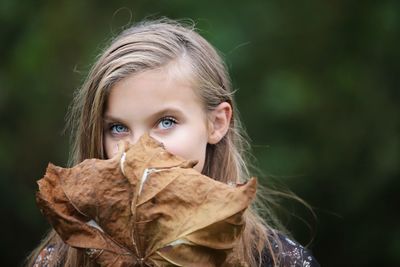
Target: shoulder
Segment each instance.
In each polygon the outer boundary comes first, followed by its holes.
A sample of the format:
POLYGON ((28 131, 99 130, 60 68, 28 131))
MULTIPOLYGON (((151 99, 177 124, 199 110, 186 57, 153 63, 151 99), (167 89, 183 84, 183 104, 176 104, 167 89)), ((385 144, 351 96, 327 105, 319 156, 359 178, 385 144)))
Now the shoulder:
MULTIPOLYGON (((271 245, 273 250, 277 253, 278 259, 280 263, 279 266, 308 267, 320 267, 319 263, 316 260, 310 251, 295 241, 282 234, 277 234, 278 240, 271 240, 271 245)), ((266 267, 273 266, 273 261, 268 249, 264 249, 262 256, 262 265, 260 266, 266 267)))

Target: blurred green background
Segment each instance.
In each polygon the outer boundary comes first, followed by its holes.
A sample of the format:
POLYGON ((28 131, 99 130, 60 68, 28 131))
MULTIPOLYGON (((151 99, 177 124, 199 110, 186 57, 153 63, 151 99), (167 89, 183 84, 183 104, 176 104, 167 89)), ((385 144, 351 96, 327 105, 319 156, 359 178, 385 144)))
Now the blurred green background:
POLYGON ((314 234, 314 240, 310 246, 322 266, 400 266, 400 223, 399 219, 400 159, 400 67, 400 1, 316 1, 261 0, 257 1, 154 1, 25 1, 1 0, 0 5, 0 59, 0 116, 1 120, 0 141, 1 249, 2 253, 1 266, 17 266, 38 243, 49 226, 35 205, 34 196, 37 179, 41 178, 49 161, 62 166, 66 166, 68 153, 68 136, 63 134, 64 118, 75 87, 79 87, 94 59, 109 38, 131 23, 149 16, 155 17, 166 16, 176 19, 190 18, 196 21, 201 33, 223 53, 231 74, 241 115, 249 134, 258 165, 267 178, 259 177, 266 186, 273 181, 286 186, 314 207, 317 217, 315 222, 307 210, 294 202, 283 202, 287 209, 311 224, 312 231, 300 219, 283 217, 283 221, 299 242, 307 244, 314 234))

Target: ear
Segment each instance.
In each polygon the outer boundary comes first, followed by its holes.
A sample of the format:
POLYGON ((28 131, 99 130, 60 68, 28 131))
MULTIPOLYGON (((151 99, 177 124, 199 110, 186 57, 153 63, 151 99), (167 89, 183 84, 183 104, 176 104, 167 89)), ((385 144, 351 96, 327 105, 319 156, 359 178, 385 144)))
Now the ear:
POLYGON ((209 119, 208 127, 209 131, 208 136, 208 143, 215 144, 219 142, 226 134, 229 128, 232 115, 232 108, 230 104, 226 102, 221 102, 215 109, 210 112, 208 117, 209 119))

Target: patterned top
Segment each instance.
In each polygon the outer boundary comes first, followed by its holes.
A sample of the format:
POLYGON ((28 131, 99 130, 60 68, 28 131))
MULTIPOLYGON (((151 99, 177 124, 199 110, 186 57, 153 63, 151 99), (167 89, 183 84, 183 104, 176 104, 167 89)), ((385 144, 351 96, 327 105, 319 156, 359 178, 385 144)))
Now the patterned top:
MULTIPOLYGON (((282 251, 279 256, 280 266, 289 267, 320 267, 319 263, 316 260, 310 251, 305 248, 298 243, 290 239, 286 235, 278 234, 282 247, 282 251)), ((274 267, 272 259, 267 248, 265 250, 262 256, 262 267, 274 267)), ((279 247, 276 242, 272 242, 273 250, 277 251, 279 247)))
MULTIPOLYGON (((285 267, 320 267, 319 263, 316 260, 312 255, 311 252, 304 248, 304 247, 285 236, 280 234, 279 237, 282 244, 282 249, 283 251, 280 256, 280 266, 285 267)), ((49 245, 43 249, 36 259, 33 267, 49 267, 49 263, 55 251, 54 247, 51 245, 49 245)), ((266 248, 262 256, 262 267, 274 267, 272 259, 267 249, 266 248)), ((278 244, 272 242, 273 249, 276 250, 278 249, 278 244)))
POLYGON ((33 266, 34 267, 49 267, 49 263, 51 259, 55 249, 54 249, 53 245, 49 245, 43 249, 38 255, 33 266))

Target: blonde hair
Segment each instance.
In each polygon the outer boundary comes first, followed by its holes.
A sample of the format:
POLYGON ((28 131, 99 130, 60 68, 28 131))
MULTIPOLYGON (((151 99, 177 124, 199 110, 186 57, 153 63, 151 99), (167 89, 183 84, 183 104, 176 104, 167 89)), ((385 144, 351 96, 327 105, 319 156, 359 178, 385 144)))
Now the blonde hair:
MULTIPOLYGON (((207 111, 213 110, 220 102, 228 102, 234 110, 229 130, 219 143, 213 145, 207 144, 206 157, 203 174, 225 183, 234 182, 241 182, 250 177, 246 162, 246 156, 248 149, 248 144, 242 128, 234 101, 232 88, 225 64, 214 48, 191 27, 166 19, 143 22, 124 31, 113 40, 111 44, 96 61, 82 87, 77 91, 69 113, 69 126, 72 132, 72 153, 70 159, 70 165, 76 164, 87 158, 106 158, 103 143, 103 116, 108 95, 111 89, 116 83, 129 76, 144 71, 163 67, 172 61, 184 58, 190 65, 195 85, 194 89, 201 99, 207 111)), ((268 251, 273 260, 277 264, 279 250, 273 249, 271 243, 280 244, 276 232, 257 215, 255 208, 250 207, 245 214, 246 226, 242 237, 238 245, 235 249, 235 253, 249 266, 257 266, 261 261, 261 256, 264 249, 268 251)), ((62 242, 55 232, 51 231, 38 249, 32 253, 31 263, 40 250, 50 243, 55 244, 57 259, 53 259, 54 266, 92 266, 84 254, 62 242)))

